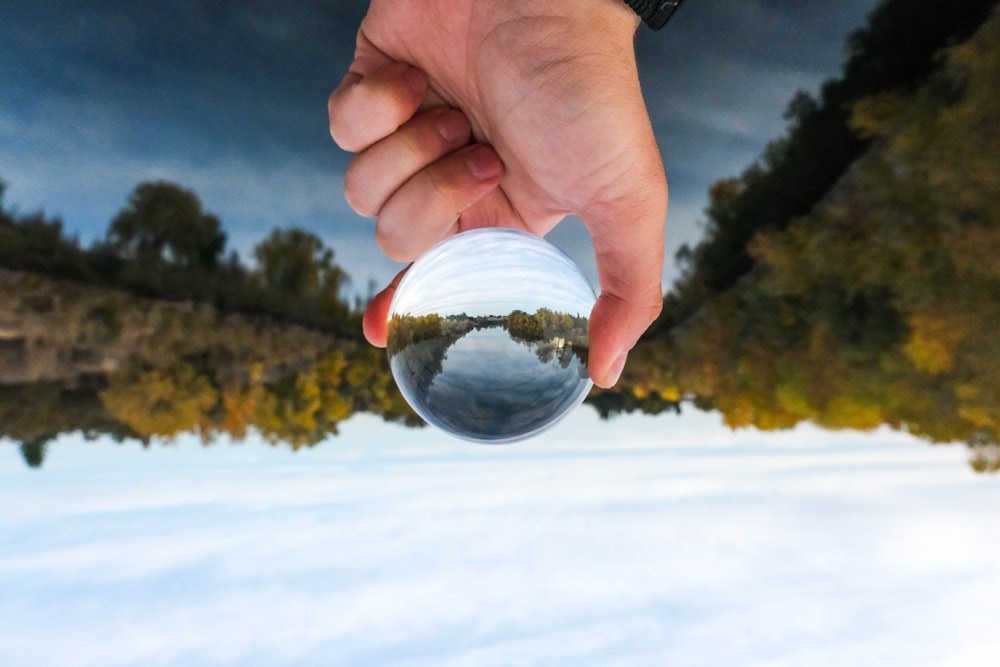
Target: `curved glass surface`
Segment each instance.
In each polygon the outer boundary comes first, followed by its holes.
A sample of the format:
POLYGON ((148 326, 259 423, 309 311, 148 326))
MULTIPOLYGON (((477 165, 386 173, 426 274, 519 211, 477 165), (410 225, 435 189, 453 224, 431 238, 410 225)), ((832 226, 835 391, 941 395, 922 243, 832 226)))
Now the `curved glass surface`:
POLYGON ((399 285, 390 308, 388 351, 392 373, 406 400, 424 420, 458 437, 486 443, 504 443, 526 438, 550 427, 582 401, 592 386, 587 367, 589 314, 595 302, 595 294, 579 268, 552 244, 526 233, 504 229, 478 229, 453 236, 431 249, 411 267, 399 285))

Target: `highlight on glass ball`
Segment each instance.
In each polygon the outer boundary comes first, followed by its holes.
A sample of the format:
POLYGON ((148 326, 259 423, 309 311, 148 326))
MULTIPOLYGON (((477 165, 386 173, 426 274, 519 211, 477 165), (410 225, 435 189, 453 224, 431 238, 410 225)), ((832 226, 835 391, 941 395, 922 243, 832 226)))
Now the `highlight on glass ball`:
POLYGON ((520 231, 492 228, 466 231, 437 244, 413 264, 400 283, 390 306, 387 347, 392 374, 406 400, 422 419, 460 438, 485 443, 507 443, 533 436, 553 425, 583 401, 592 386, 588 369, 588 320, 597 297, 583 273, 567 256, 547 241, 520 231))

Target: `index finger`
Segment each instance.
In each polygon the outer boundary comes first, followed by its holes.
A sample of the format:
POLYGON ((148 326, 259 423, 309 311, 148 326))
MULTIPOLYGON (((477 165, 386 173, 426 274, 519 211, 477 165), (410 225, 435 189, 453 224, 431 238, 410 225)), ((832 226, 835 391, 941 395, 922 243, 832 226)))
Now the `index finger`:
POLYGON ((387 323, 389 310, 398 285, 408 270, 409 266, 397 274, 388 286, 376 295, 368 305, 363 317, 363 333, 371 345, 385 348, 387 340, 387 323))
POLYGON ((390 62, 365 74, 350 70, 328 100, 328 110, 331 136, 340 147, 351 152, 359 152, 390 135, 414 115, 424 100, 427 90, 427 78, 422 72, 405 63, 390 62))

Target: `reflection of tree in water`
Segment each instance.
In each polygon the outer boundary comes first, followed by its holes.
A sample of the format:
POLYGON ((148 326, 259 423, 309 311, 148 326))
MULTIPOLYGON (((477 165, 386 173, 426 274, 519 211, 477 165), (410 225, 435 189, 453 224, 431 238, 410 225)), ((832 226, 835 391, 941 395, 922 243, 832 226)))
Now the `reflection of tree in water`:
POLYGON ((417 388, 425 392, 435 378, 441 374, 449 350, 459 341, 472 332, 487 330, 504 330, 511 341, 531 350, 542 364, 553 363, 566 370, 575 358, 585 370, 587 364, 588 344, 588 318, 540 308, 532 314, 517 309, 506 315, 469 316, 463 313, 444 317, 437 314, 417 316, 395 314, 388 324, 388 348, 390 357, 405 352, 408 368, 412 369, 417 388))
POLYGON ((425 392, 432 382, 442 371, 447 352, 452 346, 472 329, 469 319, 444 318, 436 314, 421 316, 406 316, 394 315, 388 325, 387 347, 390 357, 405 351, 409 368, 420 369, 419 373, 413 373, 416 386, 420 391, 425 392))
POLYGON ((384 353, 361 342, 275 322, 222 313, 210 307, 142 299, 120 291, 51 280, 41 276, 0 270, 0 435, 20 443, 23 457, 33 467, 41 464, 48 442, 63 433, 80 432, 86 437, 109 435, 116 440, 133 439, 145 443, 195 432, 207 443, 223 436, 239 441, 254 431, 273 444, 310 447, 337 432, 338 424, 361 410, 410 425, 420 424, 393 384, 384 353))
POLYGON ((589 347, 588 330, 588 318, 557 312, 541 307, 533 315, 516 309, 506 319, 506 330, 511 339, 532 348, 542 363, 547 363, 555 359, 560 367, 566 369, 575 357, 583 368, 587 368, 589 347))
POLYGON ((24 215, 3 206, 4 182, 0 185, 0 435, 21 443, 22 455, 31 466, 41 465, 49 441, 62 433, 80 431, 86 436, 102 434, 144 442, 193 432, 208 442, 222 435, 240 441, 252 430, 274 444, 310 446, 337 432, 338 424, 358 411, 374 412, 389 420, 420 424, 393 384, 384 355, 360 340, 360 303, 352 310, 339 293, 348 278, 318 236, 301 229, 276 230, 253 249, 258 265, 246 268, 235 253, 225 254, 226 235, 218 218, 204 210, 197 194, 171 182, 147 182, 137 186, 103 237, 87 248, 65 234, 61 222, 39 213, 24 215))

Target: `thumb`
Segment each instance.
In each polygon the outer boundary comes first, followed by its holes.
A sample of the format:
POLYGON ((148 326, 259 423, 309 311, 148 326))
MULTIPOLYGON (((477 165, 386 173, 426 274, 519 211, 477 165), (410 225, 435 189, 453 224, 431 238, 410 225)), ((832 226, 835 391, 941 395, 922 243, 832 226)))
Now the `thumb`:
POLYGON ((664 230, 668 194, 662 163, 654 150, 655 157, 643 168, 632 172, 625 191, 611 194, 581 211, 581 216, 593 238, 601 291, 590 317, 589 328, 589 367, 592 380, 600 387, 609 388, 616 383, 624 368, 628 352, 657 317, 662 309, 661 279, 664 253, 664 230))
POLYGON ((409 266, 397 274, 388 286, 373 298, 367 307, 363 317, 363 332, 366 338, 374 347, 386 347, 387 341, 387 321, 391 303, 400 282, 408 270, 409 266))

